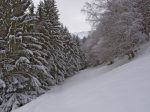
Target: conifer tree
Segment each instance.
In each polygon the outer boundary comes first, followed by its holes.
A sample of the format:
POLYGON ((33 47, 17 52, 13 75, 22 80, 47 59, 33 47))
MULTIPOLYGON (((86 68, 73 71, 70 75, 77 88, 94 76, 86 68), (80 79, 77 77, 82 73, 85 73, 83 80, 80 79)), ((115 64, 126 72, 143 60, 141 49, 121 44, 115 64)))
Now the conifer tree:
POLYGON ((64 28, 59 21, 58 11, 54 0, 45 0, 39 4, 37 12, 34 11, 34 5, 31 0, 1 0, 0 3, 0 20, 0 37, 0 112, 8 112, 29 102, 36 97, 44 93, 51 88, 52 85, 60 84, 64 81, 66 77, 74 75, 78 71, 82 68, 82 60, 80 56, 80 51, 79 42, 77 38, 71 36, 67 29, 64 28))
POLYGON ((64 47, 63 51, 65 54, 66 65, 65 65, 67 72, 66 76, 64 77, 69 77, 73 75, 77 72, 85 67, 85 56, 82 50, 81 49, 79 37, 70 34, 67 28, 62 26, 62 29, 61 34, 63 39, 64 47))
POLYGON ((36 27, 38 32, 40 32, 49 37, 49 41, 48 42, 50 46, 49 45, 50 53, 50 58, 49 62, 51 74, 52 74, 56 81, 56 83, 61 83, 65 78, 66 77, 74 75, 75 73, 81 69, 80 63, 81 64, 83 60, 80 62, 79 61, 80 56, 79 49, 80 49, 75 38, 73 37, 72 36, 67 29, 68 28, 64 28, 59 21, 58 12, 56 5, 54 0, 44 0, 44 2, 41 2, 38 8, 38 12, 37 13, 39 18, 39 22, 37 27, 36 27))
MULTIPOLYGON (((16 0, 14 1, 10 1, 12 4, 11 11, 12 11, 9 16, 11 18, 7 18, 10 24, 8 32, 5 38, 5 42, 7 43, 7 46, 5 46, 6 52, 6 56, 2 58, 1 65, 2 66, 1 79, 4 83, 5 87, 1 88, 1 94, 0 94, 3 101, 1 104, 0 109, 3 112, 8 112, 15 108, 23 105, 27 103, 39 95, 50 89, 50 85, 54 85, 54 80, 52 76, 51 76, 48 68, 47 67, 48 64, 46 60, 48 57, 45 44, 47 36, 42 36, 45 37, 41 39, 42 34, 38 34, 34 33, 32 28, 35 21, 32 20, 33 18, 27 15, 25 12, 30 5, 31 1, 25 1, 16 0), (17 10, 17 12, 15 11, 13 10, 17 10)), ((9 4, 11 3, 6 2, 9 4)))
POLYGON ((63 51, 62 49, 64 48, 63 43, 62 37, 61 39, 60 31, 61 29, 59 20, 58 15, 58 11, 54 0, 44 0, 44 2, 41 2, 38 8, 38 13, 37 13, 39 17, 39 21, 37 29, 37 31, 42 33, 47 36, 48 36, 49 39, 48 40, 50 54, 49 65, 51 73, 55 79, 56 81, 56 83, 60 83, 65 80, 64 75, 66 71, 64 65, 65 61, 63 56, 63 51))

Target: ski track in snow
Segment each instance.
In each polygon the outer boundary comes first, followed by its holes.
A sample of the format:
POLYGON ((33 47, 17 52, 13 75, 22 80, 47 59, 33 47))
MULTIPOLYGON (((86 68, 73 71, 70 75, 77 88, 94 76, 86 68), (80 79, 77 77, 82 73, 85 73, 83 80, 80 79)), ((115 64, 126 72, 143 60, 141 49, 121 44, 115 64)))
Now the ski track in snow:
POLYGON ((64 84, 56 87, 52 88, 52 90, 26 105, 18 109, 13 111, 14 112, 150 112, 150 54, 146 54, 145 56, 139 57, 131 62, 122 65, 123 62, 115 64, 110 66, 91 68, 82 71, 76 75, 71 78, 67 79, 64 84))

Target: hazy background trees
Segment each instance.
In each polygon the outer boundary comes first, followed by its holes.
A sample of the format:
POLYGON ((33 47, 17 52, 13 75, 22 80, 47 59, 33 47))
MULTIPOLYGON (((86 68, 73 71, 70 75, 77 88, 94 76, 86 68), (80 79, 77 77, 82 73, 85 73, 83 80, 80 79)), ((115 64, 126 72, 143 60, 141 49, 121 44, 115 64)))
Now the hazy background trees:
POLYGON ((84 47, 89 59, 89 63, 93 65, 97 65, 105 63, 110 64, 112 64, 115 58, 122 57, 126 55, 130 58, 129 59, 133 58, 139 49, 140 45, 148 40, 149 40, 149 35, 150 29, 149 31, 150 23, 149 19, 150 15, 149 13, 150 11, 150 2, 147 0, 96 0, 91 3, 86 3, 85 6, 82 11, 86 13, 87 15, 87 20, 93 24, 94 25, 94 29, 93 33, 86 41, 83 46, 84 47), (92 60, 91 57, 95 57, 92 60))

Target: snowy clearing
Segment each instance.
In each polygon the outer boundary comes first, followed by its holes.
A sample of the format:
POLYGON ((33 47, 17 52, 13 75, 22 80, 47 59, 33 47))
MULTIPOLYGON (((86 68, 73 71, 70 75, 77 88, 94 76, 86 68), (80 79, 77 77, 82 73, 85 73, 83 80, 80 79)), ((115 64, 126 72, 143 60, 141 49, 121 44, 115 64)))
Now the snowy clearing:
POLYGON ((63 85, 55 87, 50 91, 44 95, 43 95, 30 103, 12 112, 150 112, 150 58, 150 54, 146 54, 146 55, 132 61, 119 67, 116 66, 120 66, 116 64, 108 67, 94 68, 89 69, 82 71, 77 75, 65 81, 63 85))

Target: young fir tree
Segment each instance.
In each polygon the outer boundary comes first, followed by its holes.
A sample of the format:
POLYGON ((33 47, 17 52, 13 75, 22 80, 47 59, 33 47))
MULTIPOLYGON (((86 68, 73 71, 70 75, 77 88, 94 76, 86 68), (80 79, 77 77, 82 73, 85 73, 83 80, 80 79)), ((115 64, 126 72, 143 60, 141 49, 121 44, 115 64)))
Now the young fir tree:
POLYGON ((75 48, 78 46, 75 46, 75 42, 74 44, 73 39, 71 35, 66 27, 65 28, 62 26, 61 34, 63 39, 63 43, 64 49, 63 49, 65 61, 65 66, 66 72, 65 77, 69 77, 75 74, 75 72, 77 72, 79 68, 78 69, 78 64, 80 63, 76 63, 76 57, 74 57, 75 55, 75 48))

